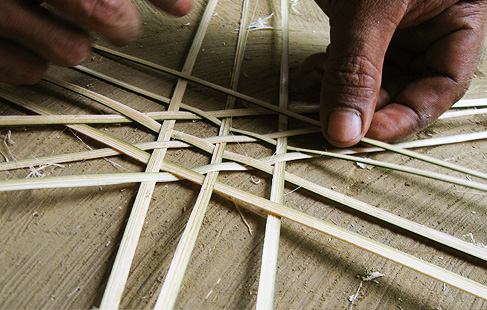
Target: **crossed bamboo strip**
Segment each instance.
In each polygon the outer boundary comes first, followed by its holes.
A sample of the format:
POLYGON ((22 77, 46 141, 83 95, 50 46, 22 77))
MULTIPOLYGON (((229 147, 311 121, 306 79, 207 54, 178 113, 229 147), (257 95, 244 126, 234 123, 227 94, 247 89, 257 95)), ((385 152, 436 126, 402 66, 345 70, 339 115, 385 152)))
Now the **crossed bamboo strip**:
MULTIPOLYGON (((52 187, 75 186, 83 186, 78 177, 70 177, 74 182, 70 184, 68 181, 69 177, 52 177, 54 178, 49 178, 30 180, 21 180, 24 184, 24 188, 33 188, 28 186, 34 184, 40 185, 41 188, 52 187), (54 184, 50 183, 49 180, 53 180, 54 184)), ((468 281, 466 282, 461 279, 451 279, 448 281, 444 281, 444 282, 469 292, 475 295, 479 296, 476 292, 478 293, 479 287, 472 289, 471 286, 472 283, 468 281)), ((158 174, 143 173, 145 174, 118 174, 112 178, 111 184, 122 183, 127 181, 125 177, 128 176, 128 177, 132 176, 132 180, 134 180, 134 175, 141 175, 136 179, 141 181, 147 178, 158 176, 158 174)), ((425 272, 424 270, 420 271, 434 278, 439 279, 443 279, 442 281, 451 277, 451 273, 447 272, 443 273, 440 272, 441 276, 435 275, 431 275, 430 272, 436 272, 430 270, 436 270, 436 266, 432 269, 428 269, 429 271, 425 272)), ((260 168, 269 172, 272 170, 272 166, 268 166, 264 162, 260 162, 259 164, 253 163, 255 166, 260 168)), ((92 176, 90 181, 88 183, 84 183, 85 186, 92 186, 98 184, 92 180, 99 178, 107 178, 104 176, 92 176)), ((213 145, 199 141, 187 141, 197 145, 206 145, 206 147, 211 147, 213 150, 213 145)), ((8 185, 12 184, 15 181, 2 181, 2 190, 8 190, 8 185)), ((420 268, 424 267, 423 265, 416 262, 414 262, 413 266, 406 264, 404 265, 419 271, 416 267, 421 266, 420 268)), ((196 181, 200 179, 191 171, 191 180, 196 181)), ((228 196, 225 188, 224 190, 220 191, 220 194, 228 196)), ((248 198, 245 194, 239 193, 239 195, 237 198, 244 196, 248 198)), ((244 199, 242 202, 249 203, 248 199, 244 199)), ((193 137, 192 140, 200 140, 199 138, 193 137)), ((215 190, 218 191, 219 186, 215 186, 215 190)), ((180 173, 176 173, 177 176, 181 177, 180 173)), ((380 252, 375 254, 383 256, 380 252)), ((286 173, 287 176, 291 176, 292 174, 286 173)), ((180 138, 185 134, 180 134, 179 137, 180 138)), ((443 233, 435 232, 439 235, 443 233)), ((446 239, 456 239, 450 237, 446 239)), ((393 261, 399 262, 398 261, 393 259, 393 261)), ((388 258, 389 256, 384 256, 384 257, 388 258)), ((238 155, 234 157, 242 156, 238 155)), ((277 213, 275 214, 282 215, 277 213)), ((306 185, 302 187, 306 187, 306 185)), ((321 231, 323 230, 317 229, 321 231)))
MULTIPOLYGON (((279 244, 281 225, 281 218, 273 214, 268 214, 266 224, 263 250, 256 307, 257 310, 269 310, 273 309, 275 290, 275 285, 277 276, 279 244)), ((279 107, 282 109, 288 109, 289 58, 289 7, 288 0, 281 0, 281 32, 282 36, 279 99, 279 107)), ((274 164, 270 197, 270 201, 283 205, 284 197, 284 193, 286 166, 286 162, 282 161, 274 164)), ((275 155, 281 155, 287 153, 287 137, 277 138, 275 155)), ((288 120, 286 116, 281 114, 278 118, 278 131, 286 131, 288 120)))

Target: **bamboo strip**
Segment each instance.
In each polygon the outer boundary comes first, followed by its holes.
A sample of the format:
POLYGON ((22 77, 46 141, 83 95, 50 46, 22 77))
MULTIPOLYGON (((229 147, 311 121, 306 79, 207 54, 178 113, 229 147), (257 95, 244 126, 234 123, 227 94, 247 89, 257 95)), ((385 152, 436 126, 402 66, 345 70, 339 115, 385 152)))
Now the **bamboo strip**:
MULTIPOLYGON (((279 245, 281 225, 281 218, 269 213, 267 217, 262 258, 256 307, 257 310, 269 310, 273 309, 275 290, 275 285, 277 276, 279 245)), ((288 107, 289 53, 289 25, 288 12, 289 14, 288 0, 281 0, 281 24, 282 42, 280 76, 279 101, 279 107, 286 110, 288 107)), ((285 179, 286 161, 275 163, 274 167, 271 188, 270 200, 279 204, 283 203, 285 179)), ((287 151, 287 137, 281 137, 277 139, 276 151, 275 155, 285 154, 287 151)), ((283 115, 279 115, 278 122, 278 131, 283 131, 287 129, 288 118, 283 115)))
POLYGON ((487 109, 485 108, 483 109, 473 109, 454 111, 450 111, 446 112, 439 117, 438 119, 445 119, 459 117, 469 116, 483 114, 487 114, 487 109))
MULTIPOLYGON (((355 199, 326 188, 322 187, 290 173, 286 171, 286 181, 287 181, 328 199, 381 220, 409 231, 421 236, 482 259, 487 261, 487 252, 484 250, 461 240, 427 227, 408 220, 367 204, 355 199)), ((249 166, 269 174, 273 173, 273 167, 270 165, 285 159, 288 160, 294 157, 311 156, 303 154, 288 154, 273 156, 269 158, 264 158, 259 160, 251 158, 238 154, 227 151, 225 153, 226 159, 238 162, 248 167, 249 166)), ((211 152, 212 148, 208 146, 202 151, 211 152)), ((184 140, 190 143, 194 142, 190 140, 184 140)))
MULTIPOLYGON (((249 158, 243 157, 245 158, 241 161, 247 164, 250 162, 255 168, 260 169, 264 171, 268 168, 267 167, 263 162, 249 158)), ((145 160, 143 155, 139 154, 141 156, 137 156, 137 150, 134 151, 130 149, 133 147, 130 145, 123 145, 122 143, 121 150, 125 153, 135 152, 135 154, 134 158, 138 160, 143 162, 147 162, 147 158, 146 157, 145 160)), ((33 105, 29 106, 34 111, 38 111, 39 113, 43 113, 33 105)), ((234 160, 238 158, 237 154, 236 154, 232 157, 228 156, 227 158, 234 160)), ((338 200, 332 197, 326 197, 333 200, 335 199, 337 202, 343 203, 338 199, 338 200)), ((434 236, 426 237, 428 238, 432 238, 430 239, 435 240, 434 236)), ((350 200, 345 199, 349 197, 343 197, 345 202, 350 200)), ((443 240, 444 244, 448 244, 448 241, 443 240)), ((402 227, 401 226, 397 224, 393 224, 400 227, 402 227)), ((363 162, 364 162, 364 159, 359 159, 363 162)), ((443 241, 438 241, 438 242, 442 242, 443 241)), ((103 142, 105 141, 100 141, 103 142)))
MULTIPOLYGON (((137 160, 148 160, 149 154, 146 152, 106 133, 96 129, 87 125, 68 125, 66 126, 78 132, 86 135, 115 149, 116 150, 121 151, 127 155, 137 160)), ((22 98, 9 93, 1 89, 0 90, 0 95, 4 98, 24 108, 36 113, 46 115, 53 115, 55 112, 28 101, 22 98)))
MULTIPOLYGON (((86 68, 82 66, 77 66, 73 68, 85 73, 122 88, 133 92, 140 95, 157 101, 163 103, 170 103, 171 99, 168 98, 143 89, 130 84, 97 72, 91 69, 86 68)), ((219 126, 222 123, 217 118, 207 112, 183 103, 180 103, 180 107, 197 115, 219 126)))
MULTIPOLYGON (((483 299, 487 299, 487 287, 483 285, 436 266, 377 242, 300 212, 234 188, 222 183, 216 182, 214 190, 219 194, 230 199, 235 199, 239 201, 285 218, 336 238, 421 273, 483 299)), ((148 179, 157 180, 159 173, 129 173, 106 176, 84 176, 90 178, 89 182, 79 184, 87 186, 97 186, 103 184, 118 184, 140 182, 148 179)), ((25 189, 37 188, 39 184, 44 188, 55 187, 68 187, 67 179, 79 181, 79 177, 68 176, 70 177, 50 177, 21 180, 14 180, 17 182, 21 181, 26 184, 25 189)), ((201 185, 205 176, 164 161, 162 168, 179 178, 183 178, 201 185)), ((4 183, 13 183, 13 179, 5 181, 0 181, 0 187, 5 190, 4 183)), ((77 186, 74 182, 71 186, 77 186)))
MULTIPOLYGON (((482 132, 476 132, 472 133, 449 136, 442 137, 418 140, 394 144, 395 146, 403 148, 417 148, 421 147, 434 146, 457 143, 466 142, 484 139, 487 139, 487 130, 482 132)), ((356 147, 348 149, 342 149, 332 150, 331 152, 335 153, 344 154, 356 154, 376 152, 381 152, 385 150, 383 148, 373 147, 356 147)), ((295 148, 294 151, 299 151, 299 149, 295 148)))
POLYGON ((453 108, 469 108, 476 107, 487 106, 487 98, 479 98, 477 99, 464 99, 460 100, 451 107, 453 108))

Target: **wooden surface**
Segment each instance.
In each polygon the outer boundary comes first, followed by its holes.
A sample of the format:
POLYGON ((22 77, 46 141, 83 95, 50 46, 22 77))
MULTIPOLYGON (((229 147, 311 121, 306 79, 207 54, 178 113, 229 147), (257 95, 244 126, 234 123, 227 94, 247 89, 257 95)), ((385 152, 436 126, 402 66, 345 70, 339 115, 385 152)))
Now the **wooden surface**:
MULTIPOLYGON (((0 193, 0 309, 86 309, 99 306, 138 187, 134 184, 83 188, 34 190, 0 193)), ((375 270, 385 275, 376 281, 364 282, 353 305, 353 309, 486 309, 487 302, 369 253, 285 220, 282 224, 275 302, 277 309, 342 309, 351 307, 349 297, 357 292, 363 276, 375 270)), ((287 170, 309 180, 411 220, 464 240, 487 244, 487 196, 482 192, 377 168, 361 168, 356 163, 333 159, 316 159, 287 163, 287 170)), ((213 194, 176 305, 179 309, 243 309, 255 307, 266 219, 246 211, 242 211, 252 230, 251 234, 232 203, 213 194)), ((142 309, 154 306, 176 247, 200 190, 199 186, 182 181, 157 185, 122 300, 122 309, 142 309)), ((288 185, 285 190, 284 204, 396 248, 481 283, 487 284, 485 262, 471 258, 329 202, 315 195, 288 185)), ((252 5, 252 20, 275 13, 270 22, 275 29, 250 32, 239 91, 277 105, 279 92, 280 26, 279 3, 261 1, 252 5)), ((180 71, 206 3, 197 3, 192 13, 181 19, 170 18, 139 2, 138 7, 143 12, 145 32, 138 41, 118 50, 180 71)), ((299 65, 308 55, 325 50, 329 35, 326 19, 313 2, 301 0, 295 7, 300 13, 290 12, 290 102, 316 102, 318 92, 299 74, 299 65)), ((194 76, 228 87, 233 62, 241 2, 225 0, 218 4, 193 72, 194 76)), ((0 145, 0 151, 18 160, 81 151, 104 146, 61 125, 0 127, 0 136, 4 137, 10 129, 12 143, 0 145)), ((86 66, 170 98, 177 79, 101 54, 93 54, 86 66)), ((22 97, 63 114, 111 114, 110 109, 46 83, 28 87, 2 87, 22 97)), ((143 112, 164 110, 168 107, 70 69, 51 68, 49 74, 95 91, 143 112)), ((48 176, 145 171, 145 166, 125 156, 48 166, 43 172, 48 176)), ((487 145, 484 140, 450 145, 421 148, 419 152, 485 172, 487 145)), ((411 140, 482 131, 487 128, 487 115, 437 121, 432 127, 414 136, 411 140)), ((272 177, 258 172, 221 172, 217 180, 269 199, 272 177)), ((208 111, 224 109, 226 95, 190 83, 182 102, 208 111)), ((156 141, 156 135, 142 126, 126 125, 92 125, 130 143, 156 141)), ((264 134, 277 131, 277 116, 234 118, 231 126, 264 134)), ((178 149, 168 151, 167 160, 189 168, 209 164, 210 157, 194 149, 178 149)), ((176 121, 176 129, 201 137, 218 136, 218 128, 206 121, 176 121)), ((273 155, 273 147, 261 143, 229 144, 227 150, 258 158, 273 155)), ((362 156, 442 172, 446 171, 406 157, 385 152, 362 156)), ((483 59, 467 96, 471 98, 485 98, 487 61, 483 59)), ((289 138, 289 145, 321 149, 328 147, 319 134, 289 138)), ((23 115, 28 113, 3 100, 0 104, 0 115, 23 115)), ((25 178, 30 172, 29 168, 0 172, 0 179, 25 178)), ((95 35, 96 43, 111 46, 95 35)), ((302 125, 291 121, 290 128, 302 125)), ((463 174, 446 172, 467 179, 463 174)), ((238 101, 239 106, 251 106, 238 101)))

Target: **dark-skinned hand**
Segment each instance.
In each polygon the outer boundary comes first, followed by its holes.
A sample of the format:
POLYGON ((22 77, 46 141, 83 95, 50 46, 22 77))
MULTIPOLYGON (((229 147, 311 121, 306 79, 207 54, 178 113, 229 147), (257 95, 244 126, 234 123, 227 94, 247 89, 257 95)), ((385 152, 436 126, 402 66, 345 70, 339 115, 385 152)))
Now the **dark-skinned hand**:
MULTIPOLYGON (((117 45, 124 45, 135 39, 141 32, 140 17, 131 0, 48 0, 44 1, 32 0, 2 0, 0 12, 0 82, 11 84, 31 84, 37 82, 46 70, 49 63, 60 66, 72 66, 81 63, 90 54, 90 39, 85 29, 95 31, 100 33, 117 45)), ((150 0, 153 5, 175 16, 181 16, 187 13, 191 8, 193 0, 150 0)))
POLYGON ((310 56, 303 65, 303 71, 313 77, 319 77, 321 82, 320 117, 324 135, 331 144, 340 147, 352 146, 365 136, 384 141, 399 140, 427 127, 464 95, 474 74, 480 58, 485 34, 487 11, 487 1, 416 0, 315 0, 329 18, 331 30, 330 41, 326 53, 310 56))

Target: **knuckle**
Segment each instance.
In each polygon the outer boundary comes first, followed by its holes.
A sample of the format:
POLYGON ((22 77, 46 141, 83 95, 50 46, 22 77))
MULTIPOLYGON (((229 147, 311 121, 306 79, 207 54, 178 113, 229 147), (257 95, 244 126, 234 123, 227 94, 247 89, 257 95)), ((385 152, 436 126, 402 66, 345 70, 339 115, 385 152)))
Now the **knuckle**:
POLYGON ((80 1, 80 10, 81 14, 84 14, 84 18, 89 24, 98 25, 104 27, 117 25, 129 22, 126 19, 128 18, 127 14, 130 9, 127 7, 130 2, 117 0, 87 0, 85 1, 80 1))
POLYGON ((352 56, 348 57, 344 57, 328 62, 324 78, 324 82, 327 86, 327 90, 336 93, 340 93, 344 96, 348 97, 346 101, 361 99, 365 98, 369 101, 376 96, 379 90, 380 82, 381 70, 375 66, 369 59, 363 56, 352 56))

